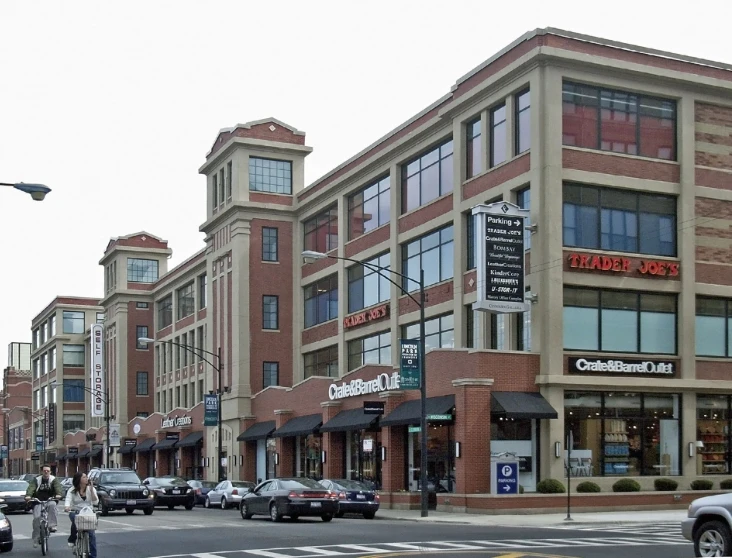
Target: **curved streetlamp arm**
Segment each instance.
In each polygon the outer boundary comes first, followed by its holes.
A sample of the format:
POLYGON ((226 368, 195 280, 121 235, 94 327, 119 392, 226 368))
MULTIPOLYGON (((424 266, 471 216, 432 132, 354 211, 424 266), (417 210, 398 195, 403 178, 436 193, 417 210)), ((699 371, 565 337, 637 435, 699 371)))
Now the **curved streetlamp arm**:
MULTIPOLYGON (((171 341, 156 341, 161 344, 167 343, 184 349, 193 354, 200 357, 205 362, 216 370, 218 370, 221 366, 221 358, 219 354, 209 351, 188 345, 178 343, 171 341), (219 363, 218 366, 215 365, 203 356, 203 354, 210 355, 216 357, 219 363)), ((156 343, 155 339, 142 337, 137 340, 146 343, 156 343)))
MULTIPOLYGON (((108 405, 110 402, 105 393, 96 391, 86 387, 87 386, 72 386, 78 389, 78 387, 89 393, 95 397, 99 397, 105 405, 108 405)), ((59 382, 55 381, 50 383, 51 387, 61 386, 65 385, 64 382, 59 382)))

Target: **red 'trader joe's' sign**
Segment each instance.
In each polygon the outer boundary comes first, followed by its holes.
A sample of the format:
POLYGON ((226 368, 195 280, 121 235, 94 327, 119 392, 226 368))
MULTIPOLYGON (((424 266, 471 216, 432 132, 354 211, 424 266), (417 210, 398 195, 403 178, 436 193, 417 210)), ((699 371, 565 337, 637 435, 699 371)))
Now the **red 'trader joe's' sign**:
POLYGON ((587 254, 569 253, 568 258, 570 268, 612 272, 629 273, 633 271, 643 275, 675 277, 679 275, 680 268, 679 263, 659 260, 642 260, 634 263, 632 259, 621 257, 615 257, 587 254))
POLYGON ((367 323, 371 321, 377 320, 388 316, 389 312, 389 304, 384 304, 374 308, 345 317, 343 323, 345 329, 367 323))

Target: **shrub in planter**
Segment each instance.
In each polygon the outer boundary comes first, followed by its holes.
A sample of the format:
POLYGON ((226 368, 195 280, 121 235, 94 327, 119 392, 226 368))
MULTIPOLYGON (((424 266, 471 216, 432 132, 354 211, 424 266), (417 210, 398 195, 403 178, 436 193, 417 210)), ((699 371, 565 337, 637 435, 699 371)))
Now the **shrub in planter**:
POLYGON ((519 494, 524 494, 524 487, 521 485, 519 485, 519 494))
POLYGON ((597 493, 601 492, 600 486, 593 482, 589 481, 585 481, 577 485, 576 490, 579 493, 597 493))
POLYGON ((711 490, 713 487, 713 481, 705 479, 699 479, 691 482, 691 490, 711 490))
POLYGON ((548 478, 543 480, 538 483, 536 488, 538 493, 548 494, 552 494, 563 493, 566 491, 565 486, 559 481, 555 479, 548 478))
POLYGON ((624 478, 626 479, 621 479, 614 483, 612 487, 613 492, 640 492, 640 484, 636 481, 632 479, 624 478))
POLYGON ((720 482, 720 488, 724 490, 728 490, 732 489, 732 479, 726 479, 720 482))
POLYGON ((660 478, 654 480, 654 486, 656 491, 675 491, 678 486, 678 482, 672 479, 664 478, 660 478))

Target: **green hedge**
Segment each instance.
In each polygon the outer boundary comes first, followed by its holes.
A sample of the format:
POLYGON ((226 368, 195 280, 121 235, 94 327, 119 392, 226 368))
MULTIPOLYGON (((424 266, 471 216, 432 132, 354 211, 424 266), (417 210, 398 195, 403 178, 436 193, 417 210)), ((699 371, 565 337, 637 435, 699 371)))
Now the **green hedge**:
POLYGON ((613 484, 612 488, 613 492, 639 492, 641 488, 639 483, 633 479, 625 478, 619 480, 613 484))
POLYGON ((654 479, 654 486, 656 491, 675 491, 678 487, 678 482, 672 479, 664 478, 654 479))
POLYGON ((703 479, 699 479, 691 482, 691 490, 711 490, 714 484, 712 480, 703 479))
POLYGON ((585 481, 577 485, 576 491, 579 493, 597 493, 601 492, 600 486, 593 482, 589 481, 585 481))
POLYGON ((549 494, 565 493, 566 489, 563 483, 555 479, 548 478, 543 480, 538 483, 536 488, 538 493, 549 494))
POLYGON ((726 479, 720 482, 720 488, 724 490, 728 490, 732 489, 732 479, 726 479))

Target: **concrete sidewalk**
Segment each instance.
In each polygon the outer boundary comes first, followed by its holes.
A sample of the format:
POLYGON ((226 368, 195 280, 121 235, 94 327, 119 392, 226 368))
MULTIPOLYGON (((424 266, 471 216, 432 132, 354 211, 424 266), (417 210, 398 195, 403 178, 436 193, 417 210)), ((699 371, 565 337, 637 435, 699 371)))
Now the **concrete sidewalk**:
POLYGON ((566 521, 566 513, 501 515, 436 512, 431 510, 426 518, 422 518, 420 510, 395 510, 382 508, 377 513, 377 518, 383 519, 426 522, 463 524, 493 526, 553 526, 579 524, 593 524, 597 523, 612 524, 643 523, 680 522, 687 516, 686 510, 628 511, 622 512, 587 512, 571 513, 572 521, 566 521))

